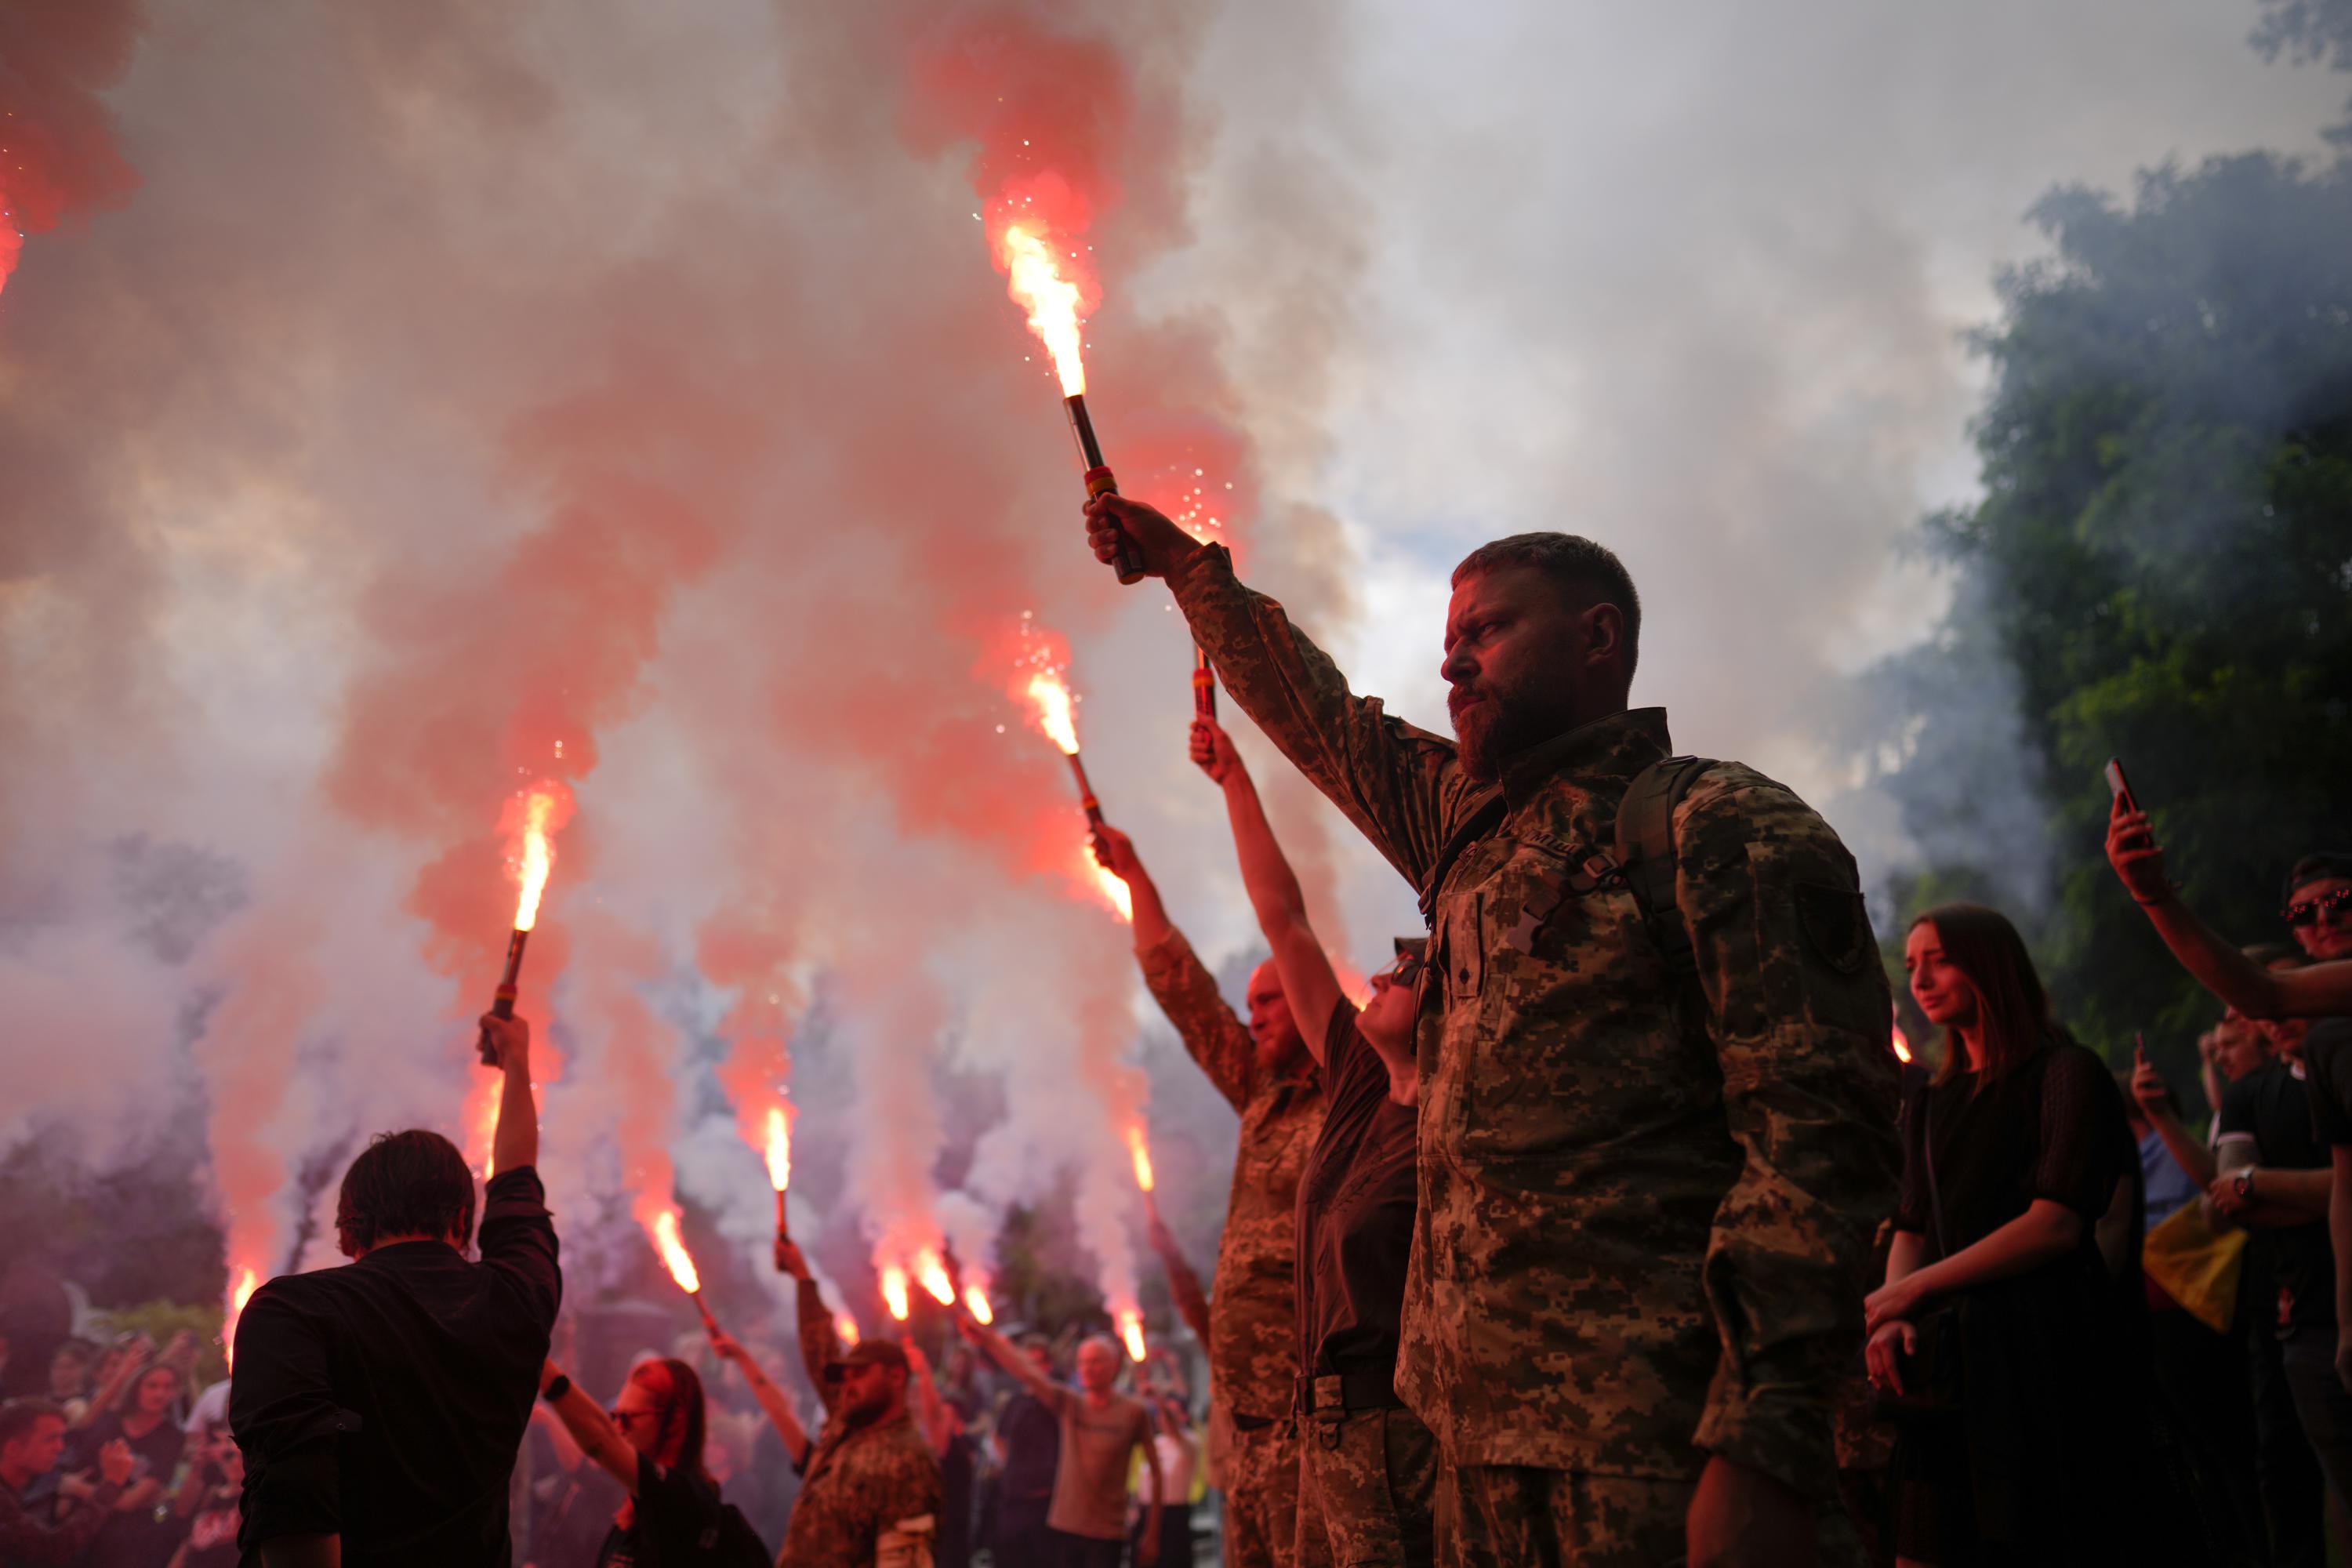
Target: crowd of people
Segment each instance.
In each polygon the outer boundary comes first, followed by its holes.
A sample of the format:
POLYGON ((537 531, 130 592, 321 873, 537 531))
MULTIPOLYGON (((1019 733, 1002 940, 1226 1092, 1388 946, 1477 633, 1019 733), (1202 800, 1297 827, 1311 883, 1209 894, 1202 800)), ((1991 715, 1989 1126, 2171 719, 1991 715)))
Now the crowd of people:
POLYGON ((2240 950, 2183 907, 2139 805, 2117 787, 2107 851, 2158 939, 2226 1006, 2185 1095, 2142 1055, 2122 1074, 2069 1036, 2012 922, 1975 904, 1927 910, 1904 933, 1908 989, 1943 1039, 1936 1068, 1897 1064, 1889 982, 1851 857, 1825 821, 1788 788, 1740 763, 1675 753, 1663 710, 1630 708, 1642 605, 1616 556, 1574 535, 1522 534, 1481 547, 1456 568, 1443 639, 1453 739, 1414 729, 1359 695, 1276 605, 1152 508, 1108 494, 1087 505, 1090 545, 1164 580, 1233 700, 1419 892, 1425 921, 1358 1002, 1336 973, 1241 756, 1213 720, 1195 724, 1193 759, 1223 795, 1244 886, 1269 950, 1237 1014, 1175 924, 1133 841, 1106 828, 1097 851, 1132 891, 1135 946, 1147 987, 1242 1125, 1225 1219, 1205 1287, 1153 1210, 1149 1235, 1208 1366, 1205 1439, 1180 1380, 1129 1365, 1108 1336, 1056 1346, 952 1312, 964 1343, 934 1373, 914 1339, 841 1343, 800 1250, 780 1236, 775 1263, 798 1282, 799 1403, 775 1352, 710 1331, 707 1354, 638 1357, 608 1405, 562 1363, 559 1245, 540 1183, 527 1023, 485 1017, 504 1086, 482 1203, 455 1146, 424 1131, 379 1137, 345 1175, 336 1224, 348 1265, 268 1281, 237 1322, 234 1379, 184 1413, 193 1349, 60 1352, 49 1397, 0 1405, 0 1564, 719 1564, 1168 1568, 1194 1560, 1194 1494, 1215 1491, 1227 1566, 2177 1563, 2316 1566, 2352 1496, 2352 858, 2315 852, 2285 876, 2283 943, 2240 950))

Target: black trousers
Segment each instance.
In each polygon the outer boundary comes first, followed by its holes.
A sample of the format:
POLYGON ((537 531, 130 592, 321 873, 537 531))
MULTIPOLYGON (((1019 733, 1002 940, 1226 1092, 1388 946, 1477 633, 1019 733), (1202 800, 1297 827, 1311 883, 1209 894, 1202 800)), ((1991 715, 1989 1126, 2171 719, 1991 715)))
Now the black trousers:
POLYGON ((2252 1397, 2256 1428, 2258 1485, 2270 1530, 2272 1568, 2326 1568, 2325 1481, 2315 1452, 2297 1415, 2284 1365, 2284 1347, 2277 1339, 2268 1313, 2240 1314, 2249 1339, 2252 1397))
POLYGON ((2185 1456, 2197 1471, 2197 1500, 2208 1539, 2226 1563, 2266 1563, 2271 1555, 2255 1456, 2256 1426, 2245 1352, 2238 1331, 2218 1333, 2187 1311, 2175 1307, 2152 1311, 2149 1318, 2157 1384, 2185 1456))

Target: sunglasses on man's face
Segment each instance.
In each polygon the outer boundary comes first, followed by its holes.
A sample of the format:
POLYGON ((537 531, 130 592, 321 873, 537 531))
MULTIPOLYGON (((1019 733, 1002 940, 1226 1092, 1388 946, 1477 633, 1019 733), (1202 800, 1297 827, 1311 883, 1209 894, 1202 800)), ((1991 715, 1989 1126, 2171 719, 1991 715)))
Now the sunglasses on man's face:
POLYGON ((625 1434, 635 1420, 649 1419, 654 1413, 647 1411, 632 1411, 614 1408, 607 1413, 614 1426, 625 1434))
POLYGON ((2333 924, 2345 919, 2347 908, 2352 908, 2352 886, 2337 889, 2314 899, 2291 902, 2283 912, 2288 925, 2299 928, 2318 923, 2324 912, 2333 924))
POLYGON ((1426 967, 1426 960, 1418 953, 1408 952, 1399 955, 1394 964, 1385 976, 1395 986, 1409 988, 1416 984, 1426 967))

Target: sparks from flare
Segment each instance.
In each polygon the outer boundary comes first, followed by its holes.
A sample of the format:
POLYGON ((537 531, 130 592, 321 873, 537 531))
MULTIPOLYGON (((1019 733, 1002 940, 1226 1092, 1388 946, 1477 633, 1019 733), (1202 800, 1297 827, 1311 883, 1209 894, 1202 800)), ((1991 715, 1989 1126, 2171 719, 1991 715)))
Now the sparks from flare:
POLYGON ((656 1215, 651 1225, 652 1237, 666 1268, 680 1289, 690 1295, 698 1295, 701 1288, 698 1271, 680 1237, 678 1215, 675 1211, 666 1209, 656 1215))
POLYGON ((1146 1359, 1147 1348, 1142 1321, 1139 1312, 1132 1309, 1122 1309, 1116 1315, 1120 1336, 1132 1361, 1140 1363, 1146 1359))
POLYGON ((993 1324, 992 1307, 985 1292, 978 1283, 966 1286, 963 1300, 967 1310, 975 1321, 984 1326, 993 1324))
POLYGON ((880 1288, 887 1310, 896 1321, 907 1321, 909 1310, 908 1279, 905 1268, 894 1264, 884 1267, 880 1273, 880 1288))
POLYGON ((1072 271, 1055 253, 1040 225, 1018 221, 1007 225, 997 238, 997 261, 1008 279, 1008 293, 1025 311, 1029 326, 1044 344, 1054 363, 1064 396, 1082 395, 1086 389, 1081 354, 1083 291, 1072 271))
POLYGON ((1140 1190, 1148 1194, 1155 1190, 1154 1173, 1143 1129, 1139 1126, 1131 1126, 1126 1131, 1125 1139, 1131 1156, 1136 1181, 1140 1190))

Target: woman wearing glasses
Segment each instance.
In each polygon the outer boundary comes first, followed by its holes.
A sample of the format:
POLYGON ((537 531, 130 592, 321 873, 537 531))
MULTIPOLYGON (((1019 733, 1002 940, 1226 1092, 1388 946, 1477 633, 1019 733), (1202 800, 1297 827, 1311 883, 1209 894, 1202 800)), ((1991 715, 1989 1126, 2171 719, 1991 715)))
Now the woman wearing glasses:
POLYGON ((541 1393, 586 1458, 612 1474, 629 1492, 601 1547, 596 1568, 639 1568, 705 1561, 703 1542, 720 1539, 724 1512, 718 1485, 704 1468, 705 1398, 700 1379, 690 1365, 675 1358, 643 1361, 632 1370, 613 1408, 607 1413, 550 1361, 541 1374, 541 1393))
POLYGON ((1297 1280, 1303 1458, 1299 1492, 1299 1561, 1421 1565, 1433 1562, 1432 1505, 1436 1463, 1435 1439, 1393 1393, 1400 1321, 1415 1211, 1418 1079, 1414 1037, 1424 944, 1402 942, 1395 967, 1372 978, 1370 997, 1360 1011, 1347 996, 1307 917, 1301 887, 1276 840, 1250 777, 1222 728, 1203 719, 1193 725, 1192 757, 1223 791, 1245 886, 1296 1017, 1322 1073, 1328 1109, 1298 1183, 1297 1280))

